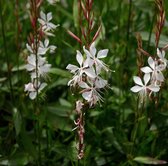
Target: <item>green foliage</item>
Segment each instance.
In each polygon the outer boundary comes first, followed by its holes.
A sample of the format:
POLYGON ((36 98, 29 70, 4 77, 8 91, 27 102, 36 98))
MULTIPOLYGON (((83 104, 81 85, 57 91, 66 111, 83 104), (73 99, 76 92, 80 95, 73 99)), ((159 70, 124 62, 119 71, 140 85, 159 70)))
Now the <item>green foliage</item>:
MULTIPOLYGON (((24 69, 24 65, 28 54, 26 49, 27 37, 31 30, 27 5, 28 1, 20 0, 17 5, 17 0, 9 1, 0 0, 1 4, 0 12, 2 12, 3 22, 0 26, 0 114, 0 165, 17 166, 29 165, 34 166, 38 165, 39 141, 40 139, 40 152, 42 165, 47 166, 66 166, 70 165, 101 166, 141 166, 145 164, 164 164, 167 159, 168 153, 168 111, 167 98, 168 98, 167 89, 168 83, 166 71, 166 80, 158 97, 158 102, 156 105, 152 100, 148 101, 142 112, 142 116, 138 116, 137 107, 137 96, 130 91, 133 83, 132 76, 137 74, 137 48, 136 35, 137 31, 141 34, 143 42, 143 48, 149 52, 154 53, 154 29, 156 21, 156 15, 155 4, 153 0, 117 0, 94 1, 93 8, 96 26, 102 25, 101 33, 97 41, 99 48, 108 48, 109 52, 108 56, 105 60, 111 70, 105 77, 109 80, 110 88, 103 93, 104 102, 92 109, 88 110, 85 116, 85 157, 78 163, 76 156, 77 155, 76 142, 76 131, 71 131, 75 127, 74 122, 76 116, 75 111, 75 97, 72 95, 74 90, 67 87, 67 83, 72 75, 65 69, 68 64, 75 62, 76 51, 81 49, 80 45, 67 33, 68 29, 79 35, 78 9, 77 0, 61 0, 53 6, 44 1, 42 6, 42 10, 53 13, 53 22, 60 25, 55 32, 55 37, 51 39, 51 43, 57 46, 56 52, 52 55, 48 55, 48 60, 52 65, 49 81, 44 97, 40 101, 39 110, 35 110, 35 103, 30 100, 24 91, 24 85, 29 79, 29 75, 24 69), (2 30, 4 25, 6 45, 5 45, 2 30), (10 69, 7 66, 7 57, 8 57, 10 69), (129 10, 131 7, 131 12, 129 18, 129 10), (39 131, 40 138, 37 136, 39 131), (11 86, 9 82, 11 79, 11 86)), ((165 24, 159 45, 161 47, 168 43, 168 1, 165 0, 166 19, 165 24)))

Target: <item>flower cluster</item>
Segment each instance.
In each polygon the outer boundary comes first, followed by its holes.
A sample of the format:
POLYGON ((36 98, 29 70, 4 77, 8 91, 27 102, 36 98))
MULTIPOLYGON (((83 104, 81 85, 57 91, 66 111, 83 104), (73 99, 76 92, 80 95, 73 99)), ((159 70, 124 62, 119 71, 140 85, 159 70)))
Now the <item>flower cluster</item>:
POLYGON ((74 65, 70 64, 65 68, 69 70, 70 70, 71 73, 75 75, 73 77, 68 83, 68 85, 73 87, 78 86, 83 89, 82 90, 81 93, 82 93, 82 97, 89 103, 90 107, 96 104, 97 102, 102 101, 102 96, 101 98, 100 91, 101 89, 106 87, 107 85, 107 80, 102 79, 100 76, 102 70, 103 68, 106 72, 108 71, 108 67, 107 66, 101 59, 106 57, 108 53, 108 49, 101 50, 97 52, 96 48, 95 47, 95 43, 93 42, 90 47, 88 51, 85 47, 84 45, 83 50, 85 54, 86 55, 82 55, 80 51, 77 51, 76 58, 76 59, 79 64, 79 66, 74 65))
POLYGON ((149 55, 148 62, 149 66, 142 67, 141 70, 144 74, 143 78, 144 84, 142 81, 140 77, 136 76, 133 77, 133 79, 136 85, 131 88, 131 91, 136 93, 139 92, 140 96, 141 102, 143 102, 145 97, 146 97, 148 93, 150 95, 154 92, 158 92, 160 89, 160 87, 164 81, 164 77, 162 72, 166 69, 168 60, 165 57, 165 52, 158 49, 157 50, 157 58, 153 58, 150 56, 149 55))
POLYGON ((50 70, 51 66, 48 62, 44 56, 47 52, 54 53, 56 46, 52 45, 49 45, 49 38, 48 40, 47 36, 53 36, 53 34, 51 33, 57 26, 50 22, 52 18, 52 14, 50 13, 46 14, 42 12, 40 12, 40 18, 38 18, 39 25, 39 29, 37 32, 36 36, 31 38, 31 42, 27 43, 26 45, 28 52, 29 50, 29 55, 27 58, 27 63, 25 67, 28 72, 29 70, 31 77, 31 82, 27 84, 25 84, 25 90, 29 95, 30 99, 35 99, 38 93, 40 93, 45 87, 47 85, 43 80, 47 75, 50 70), (45 38, 44 41, 41 40, 44 35, 42 34, 45 34, 45 38))

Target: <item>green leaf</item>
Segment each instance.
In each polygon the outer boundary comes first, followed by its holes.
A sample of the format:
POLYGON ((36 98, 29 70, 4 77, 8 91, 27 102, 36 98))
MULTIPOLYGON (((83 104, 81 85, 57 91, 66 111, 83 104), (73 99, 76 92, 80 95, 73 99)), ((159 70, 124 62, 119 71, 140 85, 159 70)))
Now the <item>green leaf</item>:
POLYGON ((162 165, 160 164, 166 164, 167 162, 163 160, 159 160, 154 158, 149 157, 145 157, 137 156, 139 157, 135 157, 133 160, 140 163, 145 164, 160 165, 158 164, 162 165))
POLYGON ((14 108, 13 111, 13 119, 16 132, 17 137, 18 136, 20 132, 22 123, 22 120, 20 112, 16 109, 18 108, 14 108))
POLYGON ((57 68, 51 68, 50 73, 58 75, 64 77, 69 77, 72 75, 66 70, 65 70, 57 68))

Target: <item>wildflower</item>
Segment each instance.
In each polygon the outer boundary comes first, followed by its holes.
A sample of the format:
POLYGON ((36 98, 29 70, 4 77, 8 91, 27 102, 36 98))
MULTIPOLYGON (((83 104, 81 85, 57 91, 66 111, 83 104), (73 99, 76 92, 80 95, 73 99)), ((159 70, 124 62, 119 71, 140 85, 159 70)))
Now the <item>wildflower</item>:
POLYGON ((38 77, 42 76, 45 77, 50 70, 51 66, 51 65, 47 63, 49 62, 47 62, 45 57, 42 57, 38 56, 37 59, 37 68, 36 65, 36 56, 33 54, 32 54, 27 58, 28 64, 26 65, 26 69, 29 71, 31 71, 31 78, 33 79, 37 77, 37 73, 38 73, 38 77))
POLYGON ((152 83, 157 84, 155 85, 160 85, 162 81, 163 82, 164 81, 164 77, 162 73, 162 72, 165 68, 166 67, 162 64, 158 64, 158 61, 157 60, 153 60, 153 58, 149 57, 148 59, 148 63, 150 67, 146 66, 147 67, 142 67, 141 70, 143 72, 147 74, 147 73, 151 73, 152 75, 151 79, 152 83))
POLYGON ((96 70, 96 72, 100 72, 101 68, 102 68, 107 71, 108 71, 108 67, 107 66, 104 62, 99 59, 101 59, 106 57, 108 53, 108 49, 101 50, 97 53, 96 47, 95 49, 95 43, 93 42, 90 47, 89 52, 87 49, 86 50, 84 45, 83 49, 84 51, 87 56, 87 58, 91 59, 89 61, 89 66, 93 66, 93 64, 95 64, 96 70), (96 52, 97 54, 97 55, 96 57, 96 52))
POLYGON ((159 62, 160 60, 161 64, 162 62, 166 69, 168 62, 168 61, 165 57, 165 51, 160 51, 158 47, 157 50, 157 54, 159 58, 159 62))
POLYGON ((52 13, 50 12, 46 14, 42 11, 40 13, 40 18, 38 18, 38 22, 40 23, 42 27, 42 31, 48 36, 54 36, 54 34, 52 33, 50 33, 60 25, 56 25, 50 22, 52 19, 52 13))
POLYGON ((75 86, 76 84, 81 82, 83 77, 83 74, 85 74, 90 77, 93 78, 97 77, 96 76, 95 72, 93 68, 94 67, 89 67, 88 62, 89 64, 88 59, 86 60, 85 61, 81 53, 79 52, 81 51, 77 51, 76 58, 77 62, 79 63, 79 67, 75 65, 70 64, 65 68, 69 70, 70 70, 71 73, 75 74, 73 78, 73 79, 68 82, 68 85, 72 85, 75 86))
POLYGON ((148 84, 150 80, 150 75, 148 72, 146 75, 145 73, 143 79, 144 83, 144 85, 140 77, 136 76, 133 77, 133 79, 136 85, 131 88, 131 91, 137 93, 138 91, 140 96, 141 102, 143 102, 143 99, 147 96, 147 92, 151 92, 150 94, 153 92, 158 92, 160 89, 160 87, 156 85, 152 84, 148 85, 148 84))
POLYGON ((82 95, 82 96, 90 105, 91 106, 95 105, 98 101, 103 101, 102 97, 101 96, 98 91, 98 88, 93 84, 94 83, 90 81, 90 86, 86 83, 84 82, 80 82, 79 86, 85 90, 83 90, 81 91, 82 95))
POLYGON ((37 94, 37 91, 39 93, 45 88, 47 84, 46 83, 42 83, 38 82, 38 87, 37 85, 37 81, 33 82, 35 83, 31 83, 31 82, 27 84, 25 84, 25 90, 23 91, 28 92, 30 99, 34 100, 36 98, 37 94))

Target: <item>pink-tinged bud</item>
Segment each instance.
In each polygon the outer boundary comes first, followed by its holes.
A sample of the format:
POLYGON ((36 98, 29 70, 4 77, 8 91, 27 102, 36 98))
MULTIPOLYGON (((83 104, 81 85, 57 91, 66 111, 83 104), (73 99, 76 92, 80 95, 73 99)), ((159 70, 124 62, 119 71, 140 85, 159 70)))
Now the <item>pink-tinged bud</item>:
POLYGON ((34 17, 30 16, 31 24, 33 29, 37 28, 36 27, 36 19, 34 17))
POLYGON ((68 34, 76 40, 81 44, 82 44, 82 43, 81 39, 78 38, 80 37, 78 37, 73 33, 69 30, 67 30, 68 34))

